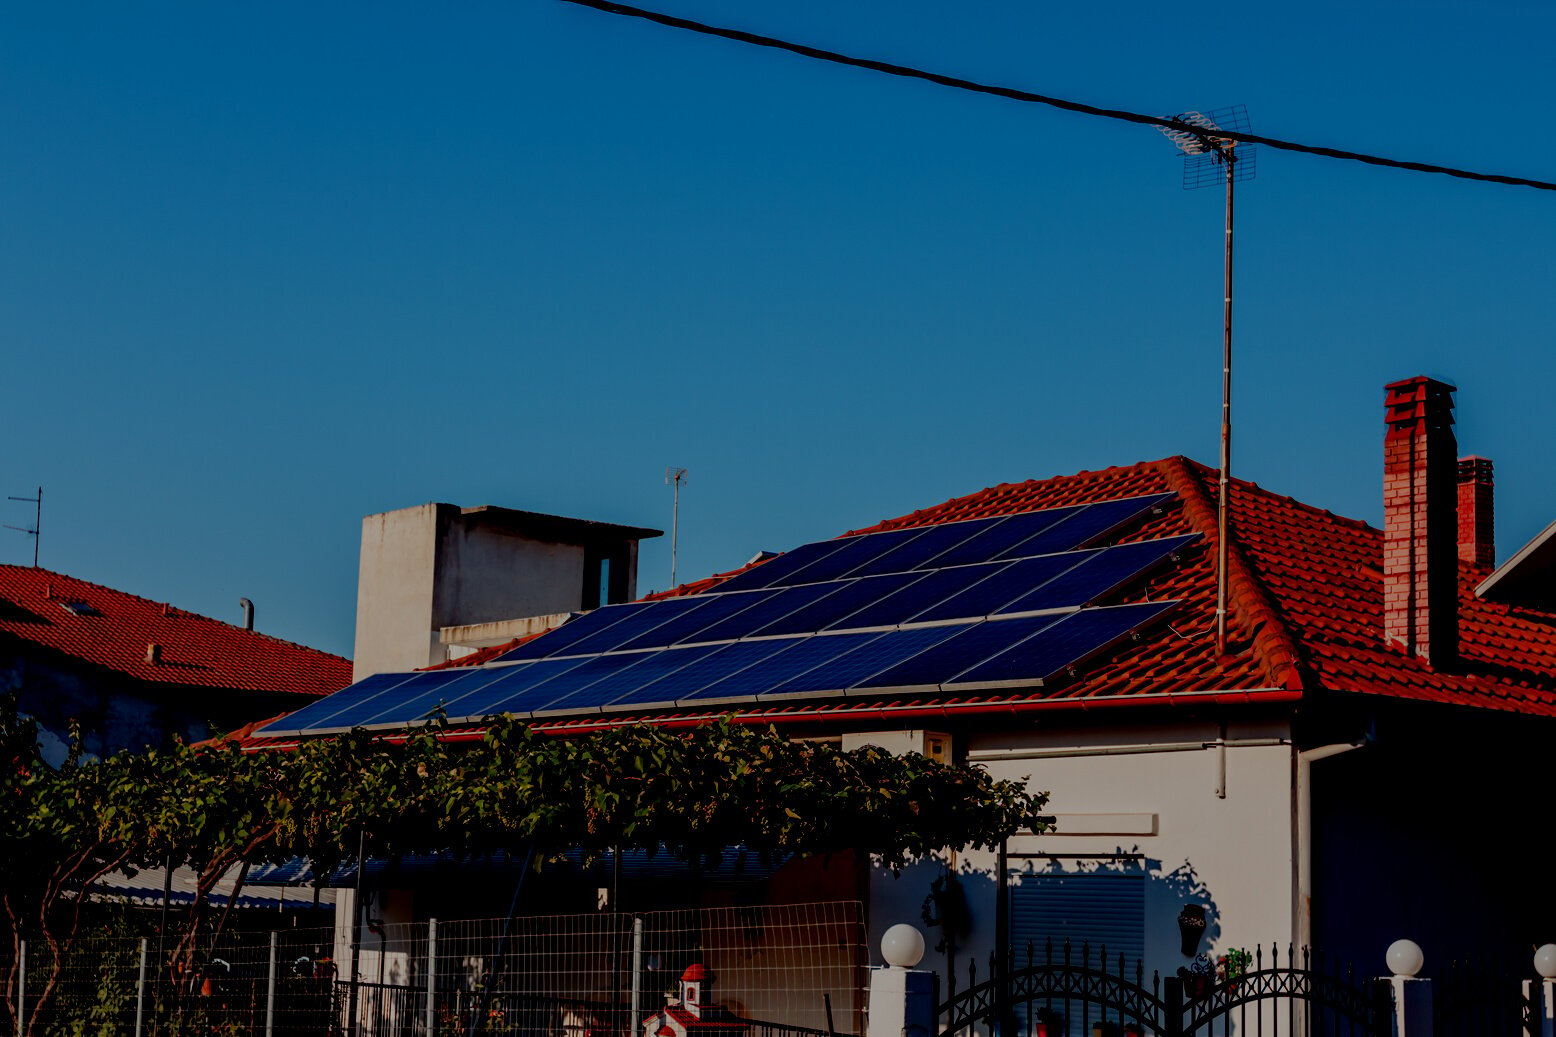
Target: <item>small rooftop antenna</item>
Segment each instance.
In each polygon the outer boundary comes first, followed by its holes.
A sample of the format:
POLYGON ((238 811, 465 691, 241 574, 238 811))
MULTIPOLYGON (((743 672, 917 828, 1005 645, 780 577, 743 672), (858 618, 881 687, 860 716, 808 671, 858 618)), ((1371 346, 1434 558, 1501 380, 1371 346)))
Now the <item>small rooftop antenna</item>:
POLYGON ((41 505, 43 494, 42 487, 39 486, 35 497, 27 497, 9 496, 9 500, 35 503, 36 507, 34 524, 31 528, 6 524, 5 528, 20 531, 34 538, 34 551, 33 568, 38 567, 41 526, 41 505))
POLYGON ((1250 132, 1246 106, 1236 105, 1203 113, 1191 110, 1171 117, 1173 121, 1188 127, 1158 126, 1159 130, 1176 144, 1183 153, 1183 189, 1188 190, 1225 183, 1224 306, 1222 397, 1221 401, 1216 626, 1216 650, 1218 657, 1226 655, 1228 591, 1227 582, 1229 489, 1231 449, 1231 375, 1232 355, 1234 182, 1254 179, 1256 154, 1253 146, 1219 135, 1217 131, 1250 132))
POLYGON ((674 498, 672 518, 672 534, 671 545, 672 551, 670 588, 677 587, 677 559, 679 498, 681 487, 687 481, 688 470, 683 467, 668 466, 665 473, 665 483, 673 486, 674 498))

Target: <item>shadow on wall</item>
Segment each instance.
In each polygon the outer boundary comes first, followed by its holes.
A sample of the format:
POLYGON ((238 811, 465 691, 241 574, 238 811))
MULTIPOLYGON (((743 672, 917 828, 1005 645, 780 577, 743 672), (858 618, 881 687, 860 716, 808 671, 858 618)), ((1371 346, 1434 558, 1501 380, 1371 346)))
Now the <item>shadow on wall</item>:
MULTIPOLYGON (((1084 952, 1094 963, 1106 947, 1110 970, 1116 970, 1122 954, 1127 975, 1141 970, 1147 982, 1154 971, 1168 976, 1217 946, 1222 934, 1221 916, 1212 894, 1189 860, 1169 869, 1162 861, 1141 855, 1136 847, 1118 847, 1114 852, 1090 857, 1044 857, 1025 860, 1009 874, 1011 963, 1016 968, 1063 960, 1067 940, 1071 961, 1078 963, 1084 952)), ((894 893, 893 921, 912 920, 924 928, 928 946, 925 965, 942 974, 942 996, 949 998, 987 979, 992 971, 997 888, 995 871, 963 863, 953 876, 943 864, 906 869, 897 880, 905 887, 894 893), (907 896, 921 898, 917 920, 907 913, 907 896)))

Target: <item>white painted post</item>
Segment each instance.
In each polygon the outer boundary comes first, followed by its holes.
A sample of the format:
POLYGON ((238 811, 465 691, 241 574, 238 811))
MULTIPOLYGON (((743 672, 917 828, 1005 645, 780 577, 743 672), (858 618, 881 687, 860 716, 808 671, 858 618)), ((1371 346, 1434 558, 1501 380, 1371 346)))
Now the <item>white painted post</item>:
POLYGON ((1534 954, 1533 963, 1536 973, 1542 978, 1537 981, 1524 981, 1525 999, 1533 1006, 1535 1021, 1532 1028, 1525 1027, 1525 1037, 1556 1037, 1556 944, 1546 944, 1538 948, 1534 954))
POLYGON ((148 954, 148 941, 145 937, 140 940, 139 967, 136 994, 136 1016, 134 1032, 135 1037, 141 1037, 143 1032, 144 1002, 148 954))
POLYGON ((639 916, 635 916, 633 922, 631 966, 632 970, 630 989, 630 1013, 627 1029, 629 1036, 634 1033, 640 1025, 641 1015, 640 1005, 643 938, 643 919, 639 916))
POLYGON ((25 940, 19 940, 18 951, 18 973, 16 1007, 17 1029, 17 1037, 23 1037, 25 1030, 25 1013, 26 955, 27 946, 25 940))
POLYGON ((1402 939, 1391 944, 1386 953, 1386 961, 1392 973, 1390 979, 1394 992, 1395 1037, 1433 1037, 1432 995, 1430 981, 1416 976, 1424 963, 1424 955, 1420 947, 1412 941, 1402 939))
POLYGON ((932 1037, 936 1031, 935 1020, 938 979, 936 973, 910 970, 922 959, 925 945, 923 935, 911 925, 897 924, 888 929, 882 938, 881 948, 886 967, 871 967, 866 1037, 932 1037))
POLYGON ((433 918, 428 921, 428 938, 426 960, 426 1003, 424 1015, 425 1021, 425 1031, 428 1037, 435 1035, 435 1012, 437 965, 437 919, 433 918))
POLYGON ((266 1037, 272 1037, 273 1033, 278 974, 278 931, 272 930, 270 934, 265 1023, 264 1033, 266 1037))

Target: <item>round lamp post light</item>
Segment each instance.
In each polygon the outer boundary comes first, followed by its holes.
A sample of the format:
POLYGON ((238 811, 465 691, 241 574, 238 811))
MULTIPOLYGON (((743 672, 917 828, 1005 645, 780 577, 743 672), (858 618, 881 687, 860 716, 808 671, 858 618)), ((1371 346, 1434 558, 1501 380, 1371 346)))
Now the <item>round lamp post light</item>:
POLYGON ((1556 979, 1556 943, 1548 943, 1538 948, 1533 957, 1533 965, 1537 973, 1545 980, 1551 980, 1556 979))
POLYGON ((923 935, 914 926, 904 923, 899 923, 887 929, 881 938, 881 950, 883 958, 889 966, 902 969, 911 969, 921 961, 925 952, 925 941, 923 935))
POLYGON ((1391 944, 1386 953, 1386 962, 1393 975, 1397 977, 1413 978, 1418 974, 1424 963, 1424 953, 1418 944, 1408 939, 1400 939, 1391 944))

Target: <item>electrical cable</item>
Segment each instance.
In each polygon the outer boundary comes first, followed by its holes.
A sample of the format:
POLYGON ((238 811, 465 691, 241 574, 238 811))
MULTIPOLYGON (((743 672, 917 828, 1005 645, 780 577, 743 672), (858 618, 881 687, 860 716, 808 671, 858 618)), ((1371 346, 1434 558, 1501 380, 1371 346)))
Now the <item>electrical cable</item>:
MULTIPOLYGON (((805 57, 934 83, 940 85, 1030 103, 1041 104, 1067 111, 1156 127, 1163 127, 1204 136, 1205 129, 1170 117, 1152 116, 1120 109, 1107 108, 1011 88, 990 85, 901 65, 852 56, 766 36, 711 25, 605 0, 560 0, 606 13, 643 19, 661 25, 753 45, 787 51, 805 57)), ((1479 172, 1438 165, 1396 159, 1217 128, 1215 137, 1323 157, 1476 181, 1556 191, 1556 183, 1528 178, 1479 172)))

